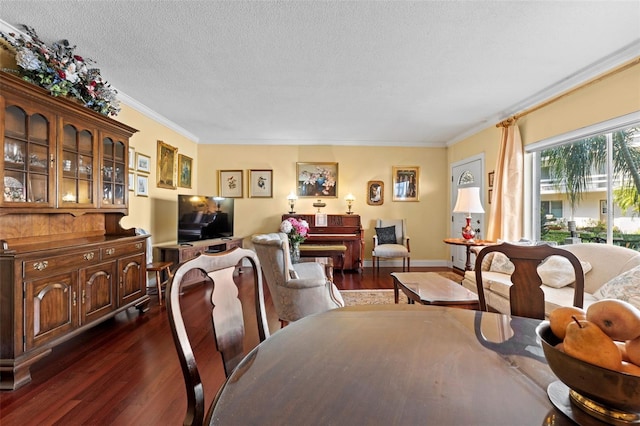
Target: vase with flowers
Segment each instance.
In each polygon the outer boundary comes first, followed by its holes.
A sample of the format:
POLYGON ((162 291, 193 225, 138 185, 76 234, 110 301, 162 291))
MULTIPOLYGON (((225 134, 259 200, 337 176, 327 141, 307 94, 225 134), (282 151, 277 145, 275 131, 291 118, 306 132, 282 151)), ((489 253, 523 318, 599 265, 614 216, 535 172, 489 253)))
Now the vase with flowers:
POLYGON ((287 234, 289 241, 289 246, 292 262, 295 263, 299 262, 300 258, 300 244, 306 239, 309 229, 308 222, 294 218, 287 218, 280 224, 280 232, 287 234))
POLYGON ((25 80, 46 89, 53 96, 65 96, 78 101, 87 107, 101 114, 115 116, 120 111, 119 102, 116 97, 117 93, 101 76, 98 68, 92 67, 93 61, 74 53, 76 46, 71 46, 67 40, 62 40, 48 45, 41 40, 34 29, 26 25, 22 25, 26 36, 7 33, 0 31, 0 37, 10 46, 0 43, 0 47, 14 52, 18 69, 3 69, 3 71, 15 73, 25 80))

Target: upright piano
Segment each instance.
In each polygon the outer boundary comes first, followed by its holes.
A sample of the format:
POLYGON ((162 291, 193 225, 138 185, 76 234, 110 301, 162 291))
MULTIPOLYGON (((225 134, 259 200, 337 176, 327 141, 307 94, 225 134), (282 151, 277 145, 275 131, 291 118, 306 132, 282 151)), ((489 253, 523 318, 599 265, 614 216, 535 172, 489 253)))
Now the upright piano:
MULTIPOLYGON (((335 267, 340 267, 347 270, 357 270, 363 268, 364 236, 360 216, 353 214, 322 214, 318 215, 314 214, 286 214, 282 216, 282 220, 292 217, 300 220, 304 220, 308 223, 310 227, 307 239, 301 245, 314 246, 345 246, 346 250, 341 253, 332 253, 331 256, 335 267)), ((300 252, 304 255, 304 251, 300 252)))

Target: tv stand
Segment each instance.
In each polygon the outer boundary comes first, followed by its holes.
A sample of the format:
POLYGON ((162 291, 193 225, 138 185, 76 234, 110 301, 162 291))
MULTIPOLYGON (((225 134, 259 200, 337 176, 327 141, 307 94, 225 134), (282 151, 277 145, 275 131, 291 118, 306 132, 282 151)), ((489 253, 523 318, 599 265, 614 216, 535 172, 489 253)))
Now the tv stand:
MULTIPOLYGON (((187 245, 183 244, 167 244, 159 245, 154 248, 154 260, 158 261, 173 262, 172 270, 179 264, 194 258, 199 255, 205 253, 218 253, 230 250, 236 247, 243 248, 243 237, 226 237, 213 239, 193 241, 187 245)), ((204 281, 204 275, 199 271, 195 270, 186 274, 184 278, 184 285, 187 286, 197 284, 204 281)))

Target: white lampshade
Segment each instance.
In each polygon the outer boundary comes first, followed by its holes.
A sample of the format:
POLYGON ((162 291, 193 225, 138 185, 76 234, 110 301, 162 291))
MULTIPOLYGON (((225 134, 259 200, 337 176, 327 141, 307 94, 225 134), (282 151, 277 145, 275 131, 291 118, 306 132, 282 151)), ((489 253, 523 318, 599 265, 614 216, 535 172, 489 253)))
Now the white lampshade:
POLYGON ((292 191, 291 192, 288 196, 287 199, 290 200, 297 200, 298 198, 296 194, 292 191))
POLYGON ((485 213, 480 198, 480 187, 468 187, 466 188, 459 188, 458 191, 457 201, 453 210, 454 213, 485 213))

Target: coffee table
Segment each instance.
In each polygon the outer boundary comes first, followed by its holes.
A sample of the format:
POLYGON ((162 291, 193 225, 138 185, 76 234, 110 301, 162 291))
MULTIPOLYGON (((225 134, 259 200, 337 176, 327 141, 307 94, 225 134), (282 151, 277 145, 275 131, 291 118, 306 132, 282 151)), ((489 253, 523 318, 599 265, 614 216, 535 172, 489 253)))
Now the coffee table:
POLYGON ((458 283, 442 276, 434 272, 391 272, 394 283, 394 298, 396 305, 398 302, 400 288, 408 298, 410 304, 417 302, 424 305, 432 305, 456 307, 475 310, 479 309, 479 304, 477 295, 462 286, 458 283))

